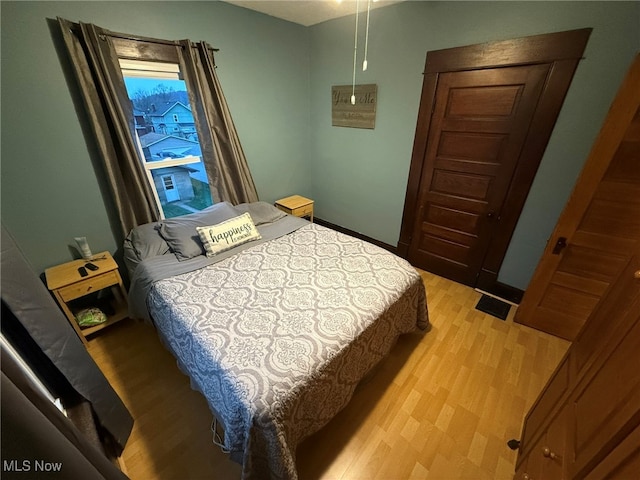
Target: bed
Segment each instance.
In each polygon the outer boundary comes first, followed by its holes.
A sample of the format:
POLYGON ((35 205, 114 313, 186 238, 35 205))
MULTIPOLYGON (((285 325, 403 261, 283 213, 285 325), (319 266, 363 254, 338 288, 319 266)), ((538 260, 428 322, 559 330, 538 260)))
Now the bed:
POLYGON ((182 371, 191 378, 192 387, 202 393, 224 433, 219 445, 242 465, 242 478, 296 479, 295 450, 302 439, 323 427, 348 403, 359 381, 389 352, 400 334, 427 330, 429 324, 424 287, 419 275, 406 261, 374 245, 284 213, 263 202, 233 206, 223 201, 201 212, 137 227, 125 240, 125 260, 132 280, 129 295, 131 317, 150 320, 182 371), (206 238, 197 234, 210 225, 222 226, 248 214, 256 229, 257 237, 208 257, 206 238))

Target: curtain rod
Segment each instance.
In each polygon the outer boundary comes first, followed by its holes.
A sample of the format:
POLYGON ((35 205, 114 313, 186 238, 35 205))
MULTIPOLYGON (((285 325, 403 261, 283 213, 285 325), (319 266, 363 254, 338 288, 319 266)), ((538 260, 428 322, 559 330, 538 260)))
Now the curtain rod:
MULTIPOLYGON (((151 43, 155 43, 167 45, 177 46, 181 46, 179 41, 175 41, 159 39, 148 37, 138 36, 109 31, 105 30, 105 35, 126 40, 139 41, 143 41, 151 43)), ((216 52, 221 49, 213 47, 208 44, 208 43, 204 42, 210 50, 216 52)), ((191 46, 195 48, 196 42, 190 41, 191 46)))
MULTIPOLYGON (((139 36, 111 31, 100 27, 97 27, 102 31, 104 35, 117 38, 124 39, 124 40, 141 41, 152 43, 175 46, 181 46, 179 41, 166 40, 149 37, 139 36)), ((72 28, 78 30, 81 23, 64 20, 71 24, 72 28)), ((221 51, 219 50, 221 49, 210 46, 208 43, 204 42, 207 46, 207 48, 215 52, 221 51)), ((192 47, 196 46, 194 41, 190 41, 192 47)))

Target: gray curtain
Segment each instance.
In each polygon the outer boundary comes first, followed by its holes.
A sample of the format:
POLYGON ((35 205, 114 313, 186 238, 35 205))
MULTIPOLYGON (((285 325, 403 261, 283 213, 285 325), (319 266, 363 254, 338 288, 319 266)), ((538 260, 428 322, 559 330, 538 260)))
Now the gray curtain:
MULTIPOLYGON (((89 354, 74 330, 43 283, 32 269, 10 234, 2 224, 0 242, 1 298, 13 317, 20 323, 24 330, 23 336, 28 336, 27 340, 32 341, 40 354, 55 367, 55 372, 61 374, 74 391, 89 402, 101 427, 110 434, 120 452, 124 448, 133 426, 133 418, 117 394, 89 354)), ((3 318, 3 330, 7 319, 3 318)))
POLYGON ((114 40, 122 44, 123 39, 133 45, 142 51, 149 47, 174 47, 189 91, 205 165, 214 202, 228 201, 234 204, 257 201, 258 197, 252 177, 216 73, 212 50, 206 43, 194 44, 188 40, 172 41, 145 38, 111 32, 91 24, 77 23, 58 18, 62 35, 89 118, 108 180, 120 221, 120 233, 124 239, 131 229, 141 224, 159 220, 159 215, 153 193, 138 155, 132 109, 119 66, 114 40))
POLYGON ((55 406, 38 391, 32 388, 28 381, 11 357, 5 356, 3 351, 2 359, 1 390, 1 428, 3 439, 1 446, 3 463, 2 479, 48 478, 67 479, 126 480, 128 477, 115 467, 102 452, 90 443, 86 439, 68 418, 64 416, 55 406), (57 464, 56 470, 49 473, 45 471, 37 471, 36 461, 57 464))
POLYGON ((95 138, 98 150, 103 162, 105 172, 120 222, 120 235, 123 240, 131 229, 138 225, 158 220, 159 216, 151 188, 148 183, 145 171, 139 159, 133 133, 135 129, 131 104, 126 95, 126 89, 114 54, 107 37, 108 32, 92 24, 77 24, 58 18, 63 38, 95 138))
POLYGON ((188 39, 181 42, 184 65, 183 73, 188 86, 192 104, 196 107, 194 116, 199 132, 199 138, 210 182, 210 186, 215 199, 227 201, 233 204, 258 201, 258 195, 234 124, 216 72, 213 49, 204 42, 192 43, 188 39))

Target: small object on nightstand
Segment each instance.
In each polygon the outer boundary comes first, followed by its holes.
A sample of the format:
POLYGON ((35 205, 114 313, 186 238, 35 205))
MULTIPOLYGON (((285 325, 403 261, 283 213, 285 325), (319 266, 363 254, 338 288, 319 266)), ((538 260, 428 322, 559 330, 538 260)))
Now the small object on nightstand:
POLYGON ((86 337, 104 328, 128 317, 127 294, 118 270, 118 266, 109 252, 102 252, 87 259, 76 260, 50 268, 45 271, 47 286, 51 290, 70 323, 84 344, 87 345, 86 337), (82 329, 72 311, 74 301, 93 293, 98 292, 107 288, 111 290, 114 298, 112 308, 104 307, 99 308, 107 315, 107 321, 82 329))
POLYGON ((107 322, 107 315, 98 308, 93 307, 93 308, 84 309, 75 314, 76 322, 82 327, 89 327, 101 324, 107 322))
POLYGON ((310 217, 310 220, 313 224, 314 208, 314 201, 299 195, 294 195, 276 201, 275 206, 279 209, 289 214, 300 217, 310 217))
POLYGON ((84 259, 89 259, 92 257, 92 253, 88 244, 86 237, 75 237, 74 239, 84 259))

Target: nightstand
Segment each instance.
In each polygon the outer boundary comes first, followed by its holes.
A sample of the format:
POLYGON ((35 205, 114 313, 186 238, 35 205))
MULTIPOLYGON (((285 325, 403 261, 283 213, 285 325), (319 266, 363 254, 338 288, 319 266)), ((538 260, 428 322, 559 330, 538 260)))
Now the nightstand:
POLYGON ((276 201, 275 206, 279 209, 289 214, 299 217, 310 217, 310 220, 313 224, 314 208, 314 201, 299 195, 294 195, 276 201))
POLYGON ((46 269, 45 274, 47 286, 53 293, 64 313, 84 344, 87 345, 86 337, 104 328, 128 317, 127 295, 116 263, 109 252, 102 252, 95 255, 89 260, 76 260, 46 269), (85 328, 81 328, 77 322, 73 312, 71 302, 82 297, 110 287, 114 297, 113 310, 107 317, 107 321, 101 324, 85 328), (79 267, 83 267, 88 261, 99 268, 94 271, 86 269, 87 276, 82 277, 78 271, 79 267))

